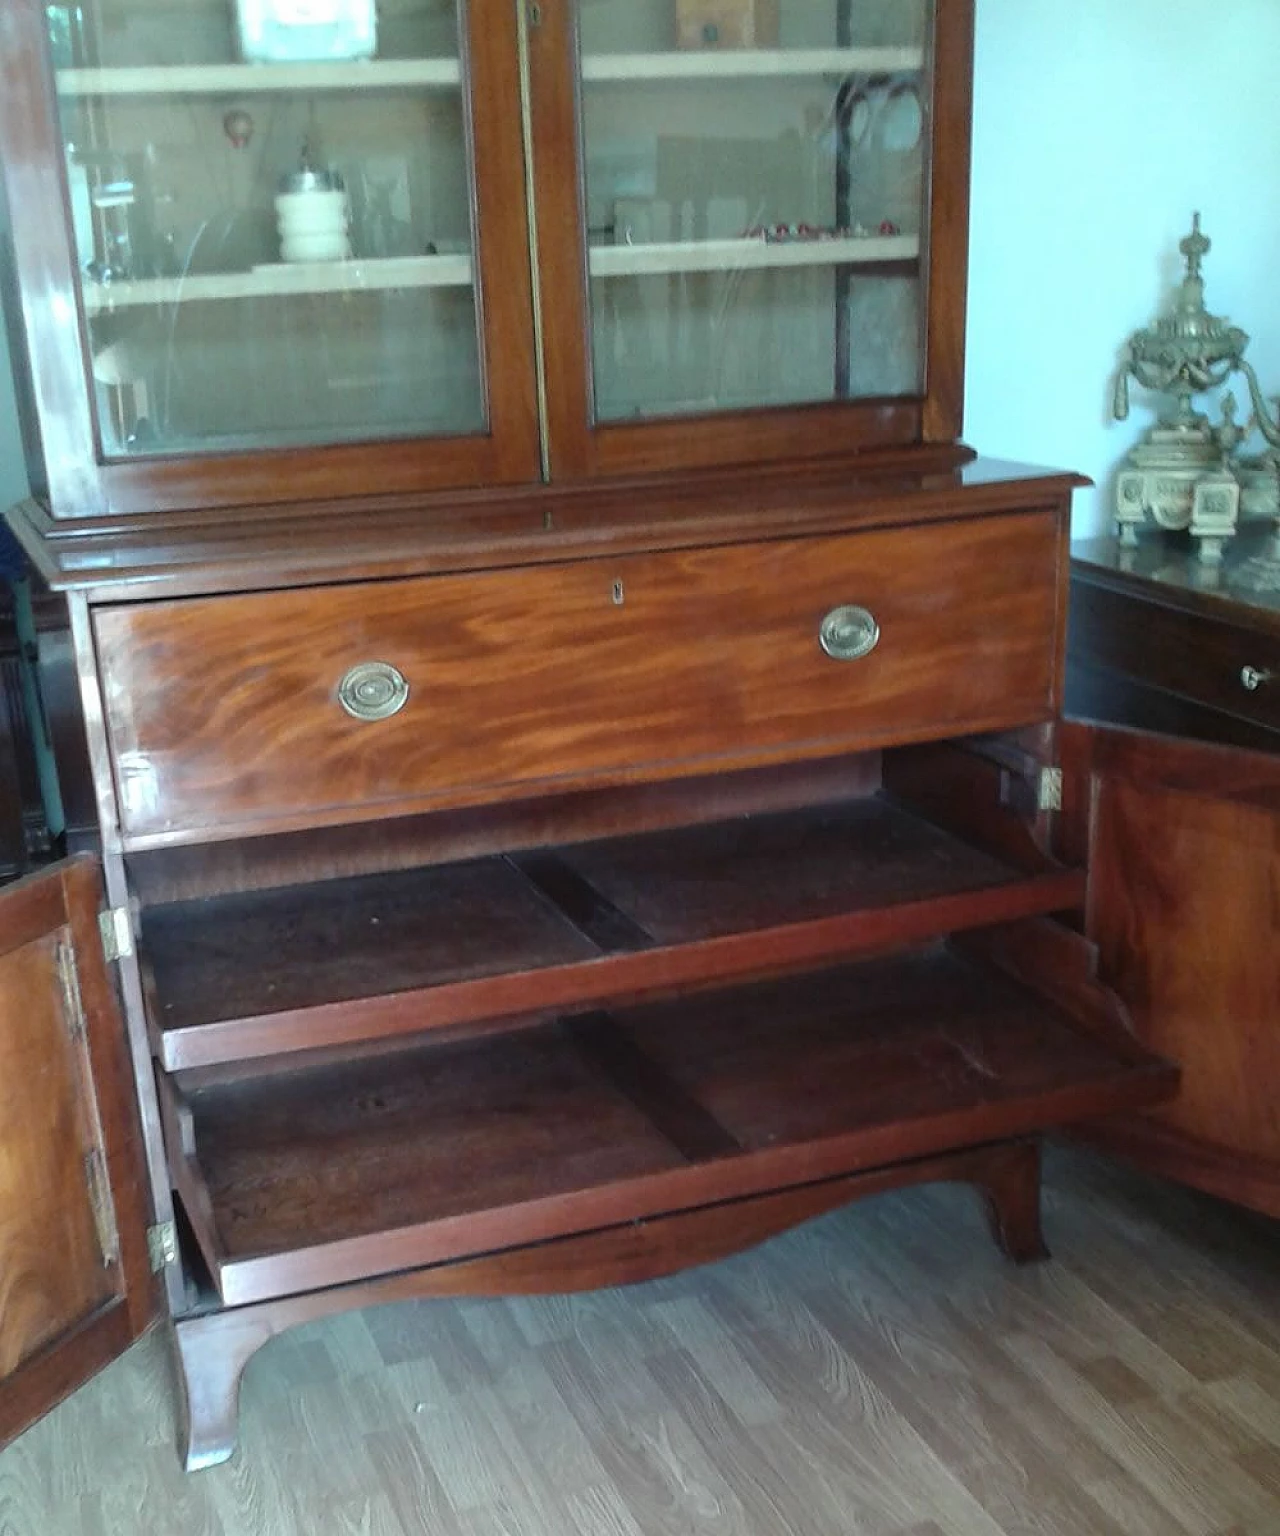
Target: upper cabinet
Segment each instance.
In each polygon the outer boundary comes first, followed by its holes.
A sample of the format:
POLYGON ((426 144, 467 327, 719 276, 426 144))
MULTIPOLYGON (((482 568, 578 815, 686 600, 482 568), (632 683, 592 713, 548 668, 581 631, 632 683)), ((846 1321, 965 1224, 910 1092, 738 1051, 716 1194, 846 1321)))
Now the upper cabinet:
POLYGON ((10 0, 0 21, 0 135, 12 240, 8 292, 35 491, 56 517, 233 507, 534 483, 953 442, 960 422, 972 0, 480 0, 10 0))

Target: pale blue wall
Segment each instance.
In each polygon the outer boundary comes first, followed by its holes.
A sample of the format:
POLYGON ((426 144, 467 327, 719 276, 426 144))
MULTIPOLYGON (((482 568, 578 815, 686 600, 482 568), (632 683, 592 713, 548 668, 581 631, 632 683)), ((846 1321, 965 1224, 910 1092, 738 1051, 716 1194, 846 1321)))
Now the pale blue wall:
MULTIPOLYGON (((1177 245, 1197 208, 1215 245, 1206 263, 1209 306, 1252 333, 1250 356, 1268 389, 1280 387, 1280 2, 1269 0, 977 0, 978 20, 966 438, 984 453, 1080 468, 1102 485, 1151 416, 1137 408, 1126 425, 1108 422, 1109 380, 1123 338, 1151 320, 1179 271, 1177 245)), ((1102 527, 1104 490, 1077 498, 1076 527, 1082 533, 1102 527)))
MULTIPOLYGON (((1276 0, 1109 0, 979 0, 966 438, 985 453, 1078 468, 1103 482, 1146 419, 1139 410, 1125 427, 1107 422, 1108 381, 1119 344, 1129 332, 1153 318, 1157 302, 1176 275, 1176 245, 1195 207, 1216 243, 1207 265, 1210 303, 1254 334, 1253 358, 1267 384, 1280 391, 1280 8, 1276 0)), ((0 500, 7 504, 25 492, 4 343, 0 332, 0 500)), ((1077 525, 1083 532, 1101 525, 1101 497, 1085 493, 1077 503, 1077 525)))

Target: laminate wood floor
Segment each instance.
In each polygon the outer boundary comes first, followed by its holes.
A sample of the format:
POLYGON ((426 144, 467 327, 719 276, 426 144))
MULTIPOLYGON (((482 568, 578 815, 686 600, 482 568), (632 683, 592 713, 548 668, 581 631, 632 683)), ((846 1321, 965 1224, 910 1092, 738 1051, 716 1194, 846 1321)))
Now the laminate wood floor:
POLYGON ((569 1298, 399 1305, 307 1326, 272 1343, 250 1363, 243 1390, 241 1451, 227 1466, 185 1477, 176 1460, 166 1345, 151 1337, 0 1456, 0 1536, 704 1536, 1280 1536, 1280 1227, 1068 1150, 1049 1156, 1045 1222, 1054 1261, 1019 1272, 996 1254, 970 1191, 941 1187, 884 1196, 822 1219, 746 1255, 660 1283, 569 1298))

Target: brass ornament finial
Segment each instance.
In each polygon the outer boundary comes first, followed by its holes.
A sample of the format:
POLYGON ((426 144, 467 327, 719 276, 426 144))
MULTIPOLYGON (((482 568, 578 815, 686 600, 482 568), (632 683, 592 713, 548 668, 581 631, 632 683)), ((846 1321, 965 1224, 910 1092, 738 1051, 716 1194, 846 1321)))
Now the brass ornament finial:
POLYGON ((1186 259, 1188 277, 1199 278, 1201 274, 1201 263, 1212 247, 1212 241, 1201 232, 1201 216, 1198 211, 1193 214, 1192 232, 1180 242, 1179 248, 1186 259))

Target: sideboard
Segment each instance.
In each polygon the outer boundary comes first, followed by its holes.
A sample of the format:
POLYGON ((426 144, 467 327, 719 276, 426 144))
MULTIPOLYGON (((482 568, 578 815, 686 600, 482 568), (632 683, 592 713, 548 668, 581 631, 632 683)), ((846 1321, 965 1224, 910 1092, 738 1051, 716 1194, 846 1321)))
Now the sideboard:
POLYGON ((1184 1084, 1176 1101, 1121 1123, 1095 1128, 1098 1141, 1162 1173, 1274 1216, 1280 1216, 1280 954, 1276 941, 1280 896, 1280 558, 1271 527, 1249 528, 1230 544, 1222 567, 1205 567, 1188 546, 1168 535, 1148 537, 1134 550, 1105 539, 1076 546, 1072 567, 1067 706, 1072 714, 1167 735, 1133 788, 1106 790, 1095 810, 1099 830, 1089 928, 1101 946, 1106 973, 1129 1006, 1141 1038, 1184 1064, 1184 1084))

